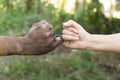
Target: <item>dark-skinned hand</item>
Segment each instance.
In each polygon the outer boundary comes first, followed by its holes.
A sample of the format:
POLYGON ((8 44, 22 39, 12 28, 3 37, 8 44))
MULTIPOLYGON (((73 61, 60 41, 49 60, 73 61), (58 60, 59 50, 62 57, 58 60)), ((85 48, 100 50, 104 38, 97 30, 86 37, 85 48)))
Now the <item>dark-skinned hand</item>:
POLYGON ((41 21, 37 23, 35 23, 32 27, 29 32, 24 38, 25 41, 23 45, 25 46, 23 46, 24 48, 24 52, 23 50, 22 54, 29 54, 38 55, 47 53, 53 50, 62 43, 62 40, 56 41, 56 35, 54 35, 54 30, 52 25, 47 22, 48 21, 42 20, 44 21, 41 21))
POLYGON ((63 42, 62 40, 57 40, 56 42, 56 35, 54 35, 54 30, 52 25, 47 22, 48 21, 42 20, 44 21, 41 21, 37 23, 34 24, 28 33, 29 34, 24 35, 26 36, 20 37, 4 36, 0 36, 0 56, 13 55, 39 55, 47 53, 53 50, 63 42))

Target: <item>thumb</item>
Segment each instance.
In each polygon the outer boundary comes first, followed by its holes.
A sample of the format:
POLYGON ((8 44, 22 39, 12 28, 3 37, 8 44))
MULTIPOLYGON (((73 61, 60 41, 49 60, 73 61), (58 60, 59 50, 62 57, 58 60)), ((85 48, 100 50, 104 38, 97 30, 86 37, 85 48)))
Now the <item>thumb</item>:
POLYGON ((56 37, 55 40, 57 41, 61 41, 61 38, 60 37, 56 37))
POLYGON ((62 35, 57 34, 55 39, 56 41, 60 41, 64 42, 64 40, 62 36, 62 35))
POLYGON ((53 45, 56 47, 63 43, 64 42, 61 35, 56 35, 55 37, 55 41, 53 45))

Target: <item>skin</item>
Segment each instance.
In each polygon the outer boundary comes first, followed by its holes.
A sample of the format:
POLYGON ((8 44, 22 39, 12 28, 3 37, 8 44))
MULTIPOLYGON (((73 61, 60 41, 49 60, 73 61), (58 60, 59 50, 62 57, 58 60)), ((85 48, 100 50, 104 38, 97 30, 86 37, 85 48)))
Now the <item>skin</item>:
POLYGON ((53 26, 46 21, 44 20, 42 21, 41 21, 37 23, 34 24, 28 33, 28 34, 22 37, 16 37, 4 36, 0 36, 0 56, 11 55, 39 55, 47 53, 53 50, 63 42, 60 40, 55 40, 56 36, 54 34, 53 26))
MULTIPOLYGON (((62 32, 63 33, 62 37, 64 41, 63 45, 70 48, 78 49, 87 50, 102 51, 111 52, 120 53, 120 33, 108 35, 107 35, 91 34, 86 31, 83 27, 74 21, 73 20, 69 20, 68 22, 63 23, 63 28, 64 28, 62 32)), ((56 40, 60 40, 59 36, 57 39, 56 37, 56 40)))

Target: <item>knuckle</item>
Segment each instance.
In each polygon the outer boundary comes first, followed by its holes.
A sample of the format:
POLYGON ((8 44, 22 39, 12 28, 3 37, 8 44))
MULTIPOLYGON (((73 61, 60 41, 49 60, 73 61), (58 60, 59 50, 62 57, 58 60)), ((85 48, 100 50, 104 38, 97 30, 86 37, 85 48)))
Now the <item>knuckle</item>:
POLYGON ((69 20, 70 23, 73 23, 73 20, 69 20))
POLYGON ((49 37, 54 36, 54 32, 51 31, 51 32, 44 33, 45 37, 49 37))
POLYGON ((46 30, 47 28, 47 26, 43 25, 41 25, 41 29, 43 30, 46 30))
POLYGON ((53 30, 53 26, 51 24, 47 24, 47 27, 50 29, 48 30, 53 30))
POLYGON ((39 30, 40 28, 40 26, 36 26, 36 30, 39 30))
POLYGON ((66 36, 64 35, 60 36, 64 39, 66 39, 66 36))
POLYGON ((49 34, 51 33, 44 33, 44 37, 49 37, 49 34))
POLYGON ((66 34, 69 32, 67 30, 62 30, 64 31, 61 33, 66 34))
POLYGON ((73 33, 69 33, 70 35, 75 36, 75 34, 73 33))
POLYGON ((63 30, 62 33, 63 35, 65 32, 65 30, 63 30))
POLYGON ((48 22, 45 20, 39 21, 43 24, 46 24, 48 22))

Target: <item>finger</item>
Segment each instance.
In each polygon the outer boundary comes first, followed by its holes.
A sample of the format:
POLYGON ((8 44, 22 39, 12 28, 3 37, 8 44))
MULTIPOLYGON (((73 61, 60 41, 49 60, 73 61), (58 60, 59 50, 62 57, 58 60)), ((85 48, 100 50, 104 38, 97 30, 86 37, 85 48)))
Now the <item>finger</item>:
POLYGON ((49 23, 45 20, 43 20, 36 23, 32 25, 34 26, 38 26, 41 27, 41 25, 46 24, 47 24, 49 23))
POLYGON ((56 37, 55 40, 57 41, 61 41, 61 38, 60 37, 56 37))
POLYGON ((44 36, 49 37, 54 35, 54 30, 50 30, 44 34, 46 35, 44 36))
POLYGON ((72 27, 78 29, 79 25, 80 24, 78 24, 72 20, 68 20, 70 21, 63 23, 63 26, 66 27, 72 27))
POLYGON ((44 25, 50 30, 53 30, 53 26, 52 25, 48 23, 49 24, 44 25))
POLYGON ((62 35, 62 37, 64 41, 67 40, 79 40, 79 37, 72 36, 68 35, 62 35))
POLYGON ((65 28, 62 32, 63 35, 68 35, 72 36, 79 37, 79 35, 75 33, 68 30, 65 30, 65 28))
POLYGON ((53 44, 54 47, 56 47, 63 43, 63 39, 62 41, 60 37, 55 37, 55 42, 53 44))
POLYGON ((56 40, 60 40, 64 42, 64 41, 62 37, 62 35, 56 34, 55 37, 56 40))
POLYGON ((78 35, 79 33, 77 30, 71 27, 63 29, 66 30, 67 30, 78 35))
POLYGON ((81 25, 80 25, 74 21, 73 20, 69 20, 68 22, 63 23, 63 26, 66 27, 72 27, 76 29, 83 29, 81 25))

